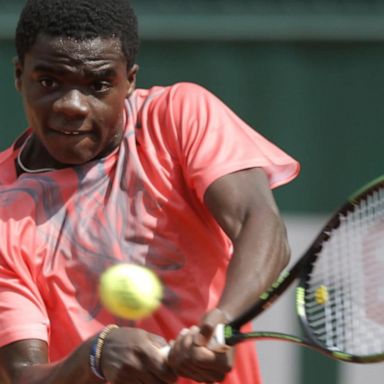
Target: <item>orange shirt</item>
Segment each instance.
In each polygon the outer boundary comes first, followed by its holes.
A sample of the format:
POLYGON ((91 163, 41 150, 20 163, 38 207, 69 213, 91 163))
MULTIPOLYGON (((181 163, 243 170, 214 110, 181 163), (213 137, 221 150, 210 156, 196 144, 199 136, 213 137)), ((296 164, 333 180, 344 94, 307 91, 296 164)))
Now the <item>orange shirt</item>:
MULTIPOLYGON (((37 174, 23 174, 17 179, 14 164, 21 143, 31 132, 26 132, 12 147, 0 154, 0 311, 0 346, 22 339, 36 338, 48 341, 51 361, 67 356, 82 341, 96 333, 106 324, 113 323, 137 326, 173 340, 181 329, 197 323, 203 313, 216 304, 223 287, 227 266, 231 256, 231 244, 203 204, 204 192, 213 181, 228 173, 251 167, 262 167, 268 173, 271 188, 282 184, 297 176, 299 168, 298 163, 248 126, 211 93, 194 84, 181 83, 167 87, 155 87, 149 90, 137 89, 126 103, 126 125, 124 138, 119 148, 104 159, 65 169, 37 174), (97 285, 100 274, 106 267, 121 261, 143 264, 153 269, 164 282, 166 291, 164 304, 153 316, 135 323, 115 319, 101 307, 97 292, 97 285)), ((259 377, 254 343, 245 343, 238 350, 236 367, 226 380, 227 384, 258 383, 259 377)), ((179 384, 188 384, 192 381, 180 379, 179 384)))

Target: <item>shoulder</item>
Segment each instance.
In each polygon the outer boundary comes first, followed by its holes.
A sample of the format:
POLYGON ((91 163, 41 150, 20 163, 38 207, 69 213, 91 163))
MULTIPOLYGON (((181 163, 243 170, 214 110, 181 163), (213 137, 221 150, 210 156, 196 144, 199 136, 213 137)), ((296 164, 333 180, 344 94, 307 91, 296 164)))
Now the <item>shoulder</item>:
POLYGON ((17 156, 18 148, 20 147, 26 136, 26 133, 25 133, 20 137, 10 146, 4 150, 0 152, 0 185, 7 184, 15 181, 17 177, 16 174, 15 160, 17 156))
POLYGON ((176 122, 181 121, 186 122, 192 117, 194 121, 198 120, 204 123, 205 120, 214 115, 222 113, 227 107, 223 102, 208 89, 195 83, 181 82, 182 83, 177 83, 169 87, 166 92, 168 93, 167 98, 167 107, 174 117, 176 122))
POLYGON ((190 82, 179 82, 169 86, 169 89, 171 93, 182 95, 197 95, 206 94, 206 93, 210 94, 210 92, 204 87, 203 86, 196 83, 190 82))
POLYGON ((188 100, 193 101, 200 101, 200 102, 212 100, 217 99, 217 97, 213 95, 213 93, 206 88, 198 84, 189 82, 181 82, 173 85, 169 87, 168 91, 172 99, 176 100, 180 99, 184 101, 188 100))
POLYGON ((31 133, 31 129, 28 129, 24 131, 14 140, 14 142, 2 151, 0 151, 0 164, 2 163, 15 153, 22 145, 26 139, 31 133))
POLYGON ((196 83, 190 82, 179 82, 171 85, 163 86, 154 86, 148 89, 142 89, 140 88, 136 90, 135 95, 139 101, 139 104, 150 104, 160 102, 174 102, 179 100, 183 101, 190 100, 200 100, 205 99, 216 98, 209 90, 202 86, 196 83))
POLYGON ((15 145, 12 145, 2 151, 0 151, 0 169, 3 167, 7 167, 10 161, 14 161, 13 160, 15 156, 15 145))
POLYGON ((138 118, 141 123, 146 119, 154 120, 152 119, 169 120, 176 124, 188 121, 191 117, 200 119, 210 115, 214 112, 222 111, 225 106, 221 101, 208 90, 202 86, 198 84, 190 82, 179 82, 171 85, 163 86, 156 86, 146 89, 136 89, 134 96, 128 101, 132 109, 136 111, 138 118))

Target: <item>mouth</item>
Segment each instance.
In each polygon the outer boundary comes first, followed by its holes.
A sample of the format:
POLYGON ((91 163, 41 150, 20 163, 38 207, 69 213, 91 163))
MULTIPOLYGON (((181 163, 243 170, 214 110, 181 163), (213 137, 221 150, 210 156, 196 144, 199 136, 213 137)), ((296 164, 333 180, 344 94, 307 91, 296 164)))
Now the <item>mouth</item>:
POLYGON ((76 136, 82 134, 82 132, 76 131, 62 131, 58 133, 61 133, 68 136, 76 136))
POLYGON ((51 129, 51 131, 52 133, 68 137, 73 137, 78 136, 76 137, 83 136, 87 136, 92 134, 92 132, 91 131, 71 130, 55 129, 51 129))

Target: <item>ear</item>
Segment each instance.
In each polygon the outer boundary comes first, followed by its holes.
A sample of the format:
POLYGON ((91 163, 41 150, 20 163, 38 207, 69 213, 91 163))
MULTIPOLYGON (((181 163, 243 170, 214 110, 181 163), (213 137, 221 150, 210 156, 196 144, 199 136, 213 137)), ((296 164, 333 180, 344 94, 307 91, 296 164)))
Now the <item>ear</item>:
POLYGON ((20 93, 22 86, 22 82, 23 66, 18 57, 16 57, 13 59, 15 86, 15 87, 20 93))
POLYGON ((129 97, 132 94, 136 87, 136 79, 139 68, 140 67, 136 64, 134 64, 127 72, 127 82, 128 86, 127 89, 127 95, 125 96, 129 97))

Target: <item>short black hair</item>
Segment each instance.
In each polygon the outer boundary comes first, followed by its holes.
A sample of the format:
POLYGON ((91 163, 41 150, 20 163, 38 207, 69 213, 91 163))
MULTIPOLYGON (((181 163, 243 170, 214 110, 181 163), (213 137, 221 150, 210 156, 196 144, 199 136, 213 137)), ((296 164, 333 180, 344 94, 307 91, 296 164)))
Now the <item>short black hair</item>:
POLYGON ((139 47, 138 27, 137 18, 128 0, 27 0, 19 19, 16 30, 15 41, 16 49, 19 60, 23 62, 26 54, 31 48, 39 35, 46 35, 54 37, 69 37, 80 41, 99 37, 104 38, 116 38, 120 39, 123 53, 127 60, 128 66, 133 66, 139 47))

